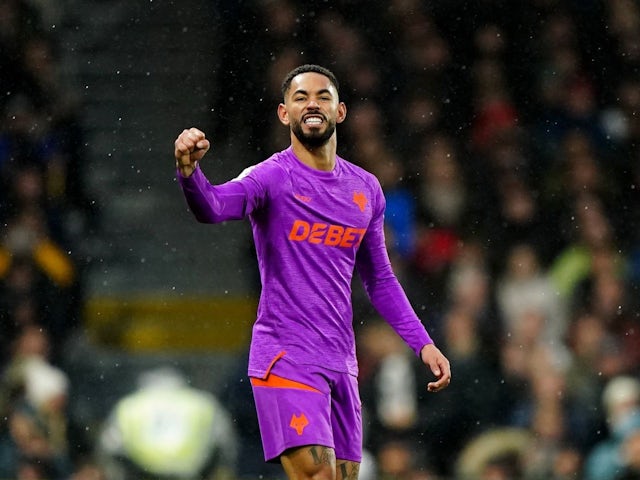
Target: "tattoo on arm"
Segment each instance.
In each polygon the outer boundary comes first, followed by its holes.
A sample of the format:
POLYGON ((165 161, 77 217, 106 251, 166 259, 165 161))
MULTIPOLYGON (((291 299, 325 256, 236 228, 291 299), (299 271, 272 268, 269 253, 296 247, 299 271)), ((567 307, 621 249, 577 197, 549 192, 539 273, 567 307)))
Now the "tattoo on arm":
POLYGON ((331 465, 335 460, 335 455, 333 449, 327 447, 319 446, 312 446, 309 450, 313 458, 314 464, 318 465, 323 464, 331 465))
POLYGON ((338 469, 343 480, 357 480, 359 473, 359 468, 360 464, 355 462, 343 462, 338 465, 338 469))

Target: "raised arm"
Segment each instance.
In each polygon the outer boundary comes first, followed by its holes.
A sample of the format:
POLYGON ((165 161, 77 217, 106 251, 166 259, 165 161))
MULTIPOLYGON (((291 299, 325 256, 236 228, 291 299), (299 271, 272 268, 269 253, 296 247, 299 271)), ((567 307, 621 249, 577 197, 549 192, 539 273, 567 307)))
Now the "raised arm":
POLYGON ((176 166, 182 176, 186 178, 190 177, 196 168, 198 163, 210 148, 210 142, 206 138, 205 133, 194 127, 185 130, 175 139, 175 149, 174 153, 176 161, 176 166))
MULTIPOLYGON (((205 138, 205 133, 196 128, 190 128, 182 131, 175 141, 175 157, 178 180, 190 209, 198 221, 204 223, 217 223, 229 220, 237 220, 245 218, 255 204, 256 194, 252 198, 254 202, 250 201, 246 184, 240 181, 231 181, 218 185, 212 185, 198 167, 198 163, 210 148, 210 142, 205 138)), ((255 187, 250 191, 255 192, 255 187)))

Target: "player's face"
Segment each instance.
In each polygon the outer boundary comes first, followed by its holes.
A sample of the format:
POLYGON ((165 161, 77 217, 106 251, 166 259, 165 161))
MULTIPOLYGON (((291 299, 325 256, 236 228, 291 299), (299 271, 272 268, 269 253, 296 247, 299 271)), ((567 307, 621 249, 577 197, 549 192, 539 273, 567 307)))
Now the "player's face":
POLYGON ((343 103, 339 101, 337 91, 328 78, 321 74, 313 72, 307 72, 294 77, 284 102, 279 108, 279 115, 281 120, 285 125, 289 125, 292 132, 300 142, 308 147, 317 147, 326 144, 335 132, 336 124, 343 121, 346 113, 346 109, 343 103))

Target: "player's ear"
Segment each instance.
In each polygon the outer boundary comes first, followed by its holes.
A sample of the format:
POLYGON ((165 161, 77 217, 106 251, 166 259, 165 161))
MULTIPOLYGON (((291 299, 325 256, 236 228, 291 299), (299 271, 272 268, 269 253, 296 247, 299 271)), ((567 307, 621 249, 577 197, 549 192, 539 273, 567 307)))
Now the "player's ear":
POLYGON ((287 126, 289 125, 289 121, 288 114, 286 107, 283 103, 278 104, 277 114, 280 121, 283 125, 287 126))
POLYGON ((345 120, 347 112, 347 108, 345 103, 343 102, 339 102, 337 112, 336 122, 339 123, 343 122, 345 120))

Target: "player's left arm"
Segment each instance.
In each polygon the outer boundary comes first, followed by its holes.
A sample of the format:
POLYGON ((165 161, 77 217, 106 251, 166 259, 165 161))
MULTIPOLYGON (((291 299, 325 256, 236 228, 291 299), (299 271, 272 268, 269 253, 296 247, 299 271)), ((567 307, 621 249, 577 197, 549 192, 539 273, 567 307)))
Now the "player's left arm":
POLYGON ((427 385, 429 391, 438 391, 446 387, 450 383, 451 373, 449 361, 436 346, 410 303, 406 294, 393 271, 386 247, 384 232, 384 215, 385 203, 381 188, 373 205, 374 211, 372 219, 358 251, 356 259, 356 268, 360 276, 366 291, 373 305, 379 313, 431 371, 437 379, 427 385))

